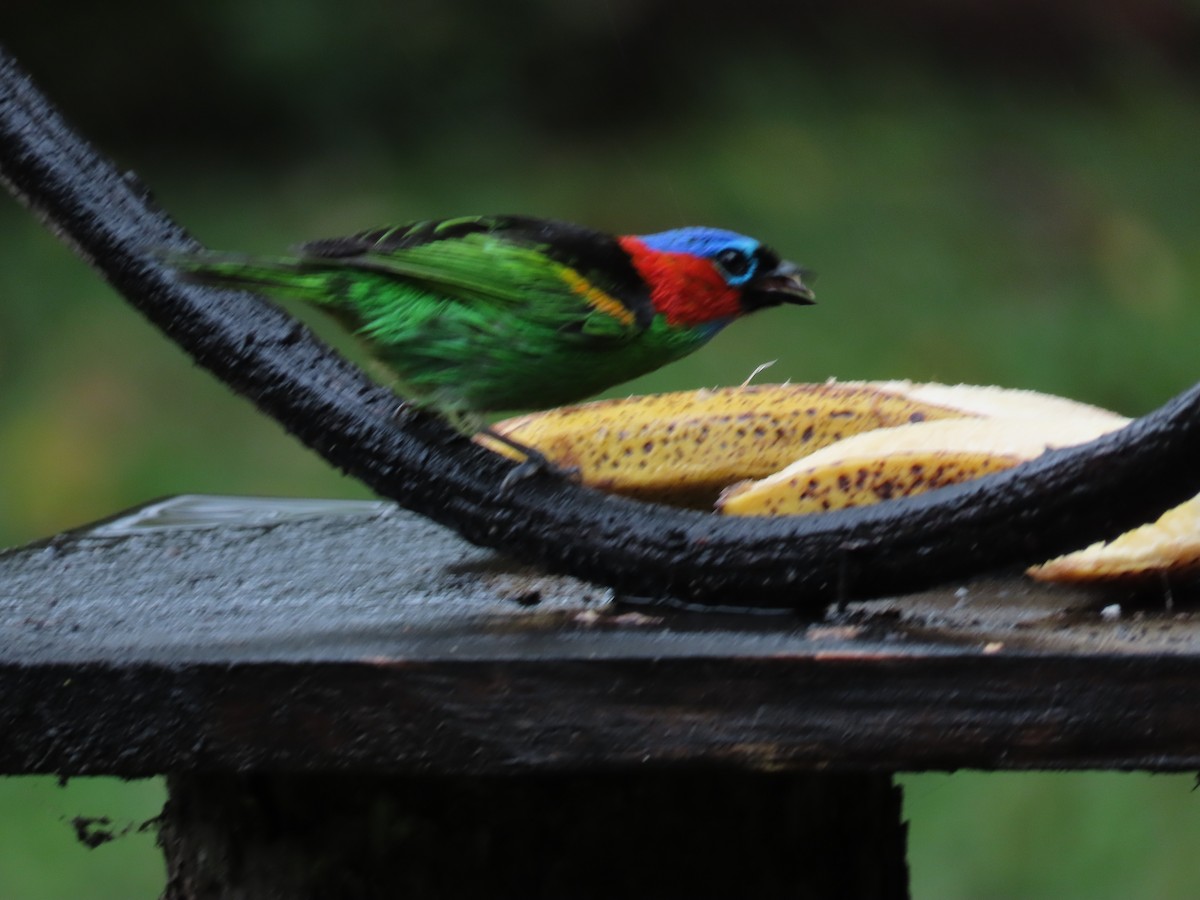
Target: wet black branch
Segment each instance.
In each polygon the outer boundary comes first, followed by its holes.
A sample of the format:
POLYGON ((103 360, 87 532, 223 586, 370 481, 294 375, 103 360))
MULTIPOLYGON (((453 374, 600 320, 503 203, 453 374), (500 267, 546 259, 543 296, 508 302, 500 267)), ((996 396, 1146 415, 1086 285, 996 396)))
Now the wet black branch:
POLYGON ((510 464, 467 441, 436 419, 421 414, 395 419, 396 398, 324 345, 286 314, 254 295, 179 283, 148 251, 165 247, 192 248, 199 245, 155 203, 136 176, 122 172, 73 131, 5 51, 0 47, 0 175, 12 192, 90 262, 124 297, 196 360, 330 461, 386 496, 455 530, 472 542, 631 593, 730 606, 806 606, 832 599, 904 591, 1006 564, 1033 563, 1137 525, 1200 491, 1200 385, 1119 432, 978 481, 861 510, 783 519, 734 519, 643 504, 544 479, 532 478, 507 495, 499 487, 510 464))

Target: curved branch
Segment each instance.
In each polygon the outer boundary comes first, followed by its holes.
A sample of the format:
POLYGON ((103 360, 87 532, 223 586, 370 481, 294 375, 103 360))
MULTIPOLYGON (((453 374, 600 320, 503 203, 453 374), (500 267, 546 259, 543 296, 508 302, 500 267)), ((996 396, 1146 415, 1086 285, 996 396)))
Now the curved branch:
POLYGON ((400 504, 454 529, 472 542, 630 593, 724 606, 795 607, 913 589, 1003 565, 1033 563, 1136 526, 1200 491, 1200 385, 1130 426, 1084 446, 1054 452, 1001 474, 904 500, 817 516, 774 519, 726 518, 634 502, 548 479, 529 479, 507 495, 499 488, 510 463, 468 441, 435 418, 415 413, 396 421, 396 398, 321 343, 288 315, 254 295, 180 283, 148 252, 166 247, 191 248, 198 244, 151 199, 148 191, 132 173, 122 173, 72 130, 7 53, 0 47, 0 177, 60 238, 74 246, 134 306, 204 366, 334 464, 400 504))

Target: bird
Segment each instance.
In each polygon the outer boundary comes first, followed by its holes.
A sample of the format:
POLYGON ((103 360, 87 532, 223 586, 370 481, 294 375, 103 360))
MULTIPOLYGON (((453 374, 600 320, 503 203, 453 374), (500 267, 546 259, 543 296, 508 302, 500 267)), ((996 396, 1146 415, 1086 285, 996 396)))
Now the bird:
POLYGON ((168 261, 187 281, 260 291, 280 299, 301 299, 326 311, 361 339, 369 353, 395 377, 394 391, 414 404, 441 414, 463 433, 486 432, 488 414, 545 409, 577 402, 694 352, 734 320, 763 308, 814 303, 806 269, 788 261, 754 238, 714 227, 683 227, 645 235, 614 235, 575 224, 523 215, 481 215, 423 221, 302 243, 285 256, 250 256, 206 250, 170 254, 168 261))

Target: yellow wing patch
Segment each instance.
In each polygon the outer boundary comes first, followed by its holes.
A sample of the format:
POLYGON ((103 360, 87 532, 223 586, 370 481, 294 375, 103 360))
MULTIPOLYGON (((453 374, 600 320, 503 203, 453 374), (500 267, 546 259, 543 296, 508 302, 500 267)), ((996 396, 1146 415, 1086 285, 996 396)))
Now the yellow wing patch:
POLYGON ((595 286, 573 269, 564 267, 560 273, 563 279, 573 292, 580 296, 593 308, 608 315, 625 326, 630 326, 635 323, 635 315, 619 301, 613 297, 595 286))

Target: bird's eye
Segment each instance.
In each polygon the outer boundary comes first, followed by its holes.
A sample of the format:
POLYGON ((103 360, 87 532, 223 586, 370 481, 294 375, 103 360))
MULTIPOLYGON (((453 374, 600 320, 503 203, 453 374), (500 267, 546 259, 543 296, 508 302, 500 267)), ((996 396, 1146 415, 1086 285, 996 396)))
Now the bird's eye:
POLYGON ((719 252, 715 257, 716 262, 732 279, 740 279, 747 275, 751 272, 754 261, 749 255, 739 249, 729 248, 719 252))

